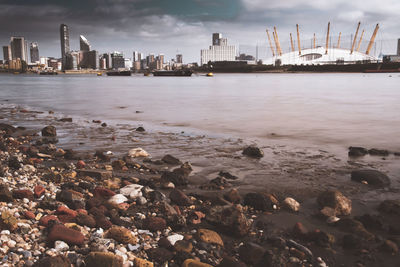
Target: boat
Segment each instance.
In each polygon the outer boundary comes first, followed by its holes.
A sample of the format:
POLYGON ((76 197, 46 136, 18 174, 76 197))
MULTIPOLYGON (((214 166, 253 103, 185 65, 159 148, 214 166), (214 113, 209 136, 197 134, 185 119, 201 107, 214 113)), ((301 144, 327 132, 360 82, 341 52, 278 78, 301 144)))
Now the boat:
POLYGON ((110 71, 106 72, 107 76, 131 76, 131 74, 132 74, 130 70, 125 70, 121 71, 110 71))
POLYGON ((169 71, 165 70, 160 70, 154 71, 152 72, 154 76, 191 76, 193 73, 193 71, 189 69, 185 69, 187 70, 173 70, 169 71))
POLYGON ((41 71, 40 70, 39 75, 57 75, 59 74, 55 71, 49 71, 45 70, 47 71, 41 71))
POLYGON ((150 76, 150 73, 146 73, 148 72, 144 73, 144 76, 150 76))
POLYGON ((210 72, 205 75, 208 77, 213 77, 213 73, 211 72, 210 72))
POLYGON ((367 69, 363 71, 366 73, 396 73, 400 72, 400 68, 396 68, 398 69, 367 69))
POLYGON ((103 73, 99 72, 98 71, 97 76, 102 76, 102 74, 103 73))

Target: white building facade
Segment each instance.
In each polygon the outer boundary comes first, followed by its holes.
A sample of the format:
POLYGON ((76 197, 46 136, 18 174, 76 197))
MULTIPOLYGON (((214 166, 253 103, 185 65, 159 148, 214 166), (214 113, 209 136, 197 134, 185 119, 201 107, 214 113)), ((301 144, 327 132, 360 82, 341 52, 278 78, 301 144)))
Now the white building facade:
POLYGON ((210 46, 209 49, 202 49, 201 52, 201 65, 207 64, 210 60, 211 62, 220 61, 235 61, 236 55, 236 46, 232 45, 227 45, 227 40, 226 38, 222 38, 220 34, 218 34, 219 38, 219 40, 214 40, 216 35, 214 32, 213 37, 213 45, 210 46))

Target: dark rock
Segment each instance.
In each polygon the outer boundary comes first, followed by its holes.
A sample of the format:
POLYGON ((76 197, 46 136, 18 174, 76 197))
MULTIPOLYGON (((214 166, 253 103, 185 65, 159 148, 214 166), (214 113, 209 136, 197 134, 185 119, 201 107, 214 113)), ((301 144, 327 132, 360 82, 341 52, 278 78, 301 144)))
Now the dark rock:
POLYGON ((355 235, 351 234, 346 234, 345 236, 344 234, 342 241, 342 245, 344 249, 359 249, 363 246, 364 242, 363 239, 360 238, 355 235))
POLYGON ((228 192, 224 194, 224 198, 230 202, 236 204, 240 203, 242 199, 242 198, 237 189, 233 188, 235 189, 232 189, 228 192))
POLYGON ((311 241, 315 242, 319 246, 328 248, 334 244, 335 242, 335 237, 331 234, 319 230, 315 230, 308 235, 311 241))
POLYGON ((143 132, 146 130, 144 128, 140 126, 141 127, 137 127, 136 130, 138 132, 143 132))
POLYGON ((228 257, 224 257, 223 259, 217 267, 246 267, 246 264, 233 258, 228 257))
POLYGON ((368 150, 362 147, 349 147, 349 149, 348 156, 353 157, 359 157, 364 156, 368 154, 368 150))
POLYGON ((107 188, 101 187, 96 187, 93 192, 94 197, 107 198, 109 198, 115 195, 116 193, 111 190, 107 188))
POLYGON ((243 155, 254 158, 262 158, 264 155, 263 151, 259 148, 254 146, 250 146, 246 148, 245 148, 242 153, 243 155))
POLYGON ((70 245, 82 245, 84 242, 84 235, 80 232, 76 230, 68 228, 61 224, 55 224, 49 231, 49 235, 48 233, 47 241, 51 244, 58 240, 62 240, 70 245))
POLYGON ((68 258, 67 258, 63 256, 60 255, 52 257, 47 256, 41 259, 34 263, 33 267, 70 267, 71 265, 71 264, 68 258))
POLYGON ((88 226, 88 227, 92 228, 96 227, 96 220, 90 215, 82 214, 78 214, 76 218, 76 222, 80 225, 84 226, 88 226))
POLYGON ((85 266, 88 267, 122 267, 123 265, 123 258, 110 252, 92 252, 86 256, 85 261, 85 266))
POLYGON ((274 209, 275 204, 277 209, 278 202, 275 197, 271 195, 259 193, 249 193, 245 195, 244 200, 244 204, 253 208, 256 210, 267 211, 273 211, 274 209))
POLYGON ((378 210, 381 212, 388 213, 386 214, 400 215, 400 200, 385 200, 379 205, 378 210))
POLYGON ((348 218, 344 218, 335 223, 342 231, 348 232, 354 234, 359 237, 368 240, 372 240, 376 237, 374 235, 366 230, 362 223, 354 219, 348 218))
POLYGON ((5 131, 7 135, 8 134, 9 135, 15 132, 16 132, 17 129, 11 125, 3 123, 0 123, 0 129, 1 131, 5 131))
POLYGON ((281 267, 288 266, 287 261, 287 260, 281 253, 270 250, 267 250, 264 254, 261 260, 255 267, 281 267))
POLYGON ((117 226, 113 226, 107 231, 106 236, 107 238, 111 238, 115 240, 119 243, 126 244, 136 244, 137 240, 138 239, 134 236, 133 235, 131 231, 124 227, 117 226))
POLYGON ((175 157, 171 155, 168 154, 166 155, 161 159, 164 163, 172 165, 179 165, 183 163, 180 160, 175 157))
POLYGON ((179 240, 175 243, 174 247, 176 251, 182 252, 182 251, 187 253, 191 253, 193 249, 193 246, 191 242, 187 240, 179 240))
POLYGON ((179 186, 183 186, 188 184, 188 177, 191 171, 185 168, 180 167, 182 168, 177 168, 172 171, 173 172, 168 171, 164 172, 161 177, 162 180, 174 183, 174 184, 179 186))
POLYGON ((318 196, 317 201, 317 202, 320 208, 329 207, 335 209, 337 215, 350 215, 351 213, 352 208, 352 204, 351 200, 344 196, 341 192, 332 190, 328 190, 324 192, 323 192, 318 196))
POLYGON ((218 175, 227 179, 232 180, 237 180, 238 178, 237 176, 233 175, 228 172, 222 171, 220 171, 218 175))
POLYGON ((171 200, 171 201, 180 206, 187 206, 192 204, 192 202, 191 200, 185 193, 178 189, 173 189, 170 194, 169 197, 171 200))
POLYGON ((382 248, 382 250, 392 254, 397 254, 399 250, 397 244, 394 242, 390 240, 386 240, 383 244, 381 248, 382 248))
POLYGON ((300 222, 297 222, 294 227, 293 229, 293 233, 295 237, 302 239, 306 238, 308 235, 308 231, 304 225, 300 222))
POLYGON ((208 214, 205 219, 210 223, 215 225, 225 232, 231 235, 238 236, 245 236, 249 232, 251 224, 250 222, 243 213, 240 209, 234 206, 215 206, 210 209, 208 214))
POLYGON ((56 132, 56 128, 55 127, 50 125, 45 127, 41 130, 42 136, 49 137, 53 137, 57 136, 56 132))
POLYGON ((173 257, 173 253, 170 251, 164 248, 152 248, 146 251, 146 252, 150 259, 158 263, 163 263, 172 259, 173 257))
POLYGON ((45 188, 43 186, 39 185, 35 186, 34 190, 34 194, 36 198, 40 198, 45 192, 45 188))
POLYGON ((96 157, 100 160, 106 162, 110 161, 111 160, 110 156, 109 156, 105 154, 104 155, 104 151, 97 150, 94 155, 96 157))
POLYGON ((84 198, 83 194, 73 190, 61 190, 61 191, 57 193, 56 198, 59 201, 66 203, 67 205, 76 202, 84 202, 85 199, 84 198))
POLYGON ((364 215, 357 217, 355 217, 355 219, 361 222, 367 229, 372 230, 384 230, 384 222, 383 218, 379 215, 364 214, 364 215))
POLYGON ((27 189, 23 189, 19 190, 15 190, 13 191, 13 195, 14 199, 21 199, 26 198, 30 200, 33 200, 34 197, 33 192, 27 189))
POLYGON ((74 120, 71 118, 62 118, 58 120, 61 122, 71 122, 74 120))
POLYGON ((355 170, 357 171, 352 171, 351 176, 351 180, 358 182, 366 181, 369 185, 376 187, 385 187, 390 185, 390 181, 389 177, 385 174, 376 170, 355 170))
POLYGON ((100 125, 103 127, 107 127, 107 123, 104 122, 100 125))
POLYGON ((164 219, 160 217, 148 217, 144 220, 143 225, 144 228, 154 232, 157 231, 161 231, 165 229, 167 225, 165 219, 164 219))
POLYGON ((21 163, 17 156, 11 156, 8 161, 8 166, 11 168, 18 170, 20 167, 21 169, 21 163))
MULTIPOLYGON (((155 191, 151 191, 146 194, 145 193, 145 197, 149 199, 151 202, 155 202, 162 201, 166 200, 167 198, 163 193, 157 190, 153 190, 155 191)), ((143 192, 143 189, 142 190, 143 192)))
POLYGON ((91 170, 85 169, 81 169, 77 171, 80 176, 88 176, 96 179, 99 180, 111 179, 112 177, 112 173, 111 171, 95 169, 89 169, 91 170))
POLYGON ((246 242, 245 244, 240 247, 239 246, 239 251, 240 259, 246 263, 250 264, 255 265, 259 262, 260 262, 266 250, 261 246, 257 244, 250 242, 246 242))
POLYGON ((9 190, 8 186, 5 184, 0 184, 0 202, 11 202, 13 201, 13 197, 11 192, 9 190))
POLYGON ((126 164, 123 160, 116 160, 112 162, 112 165, 113 169, 118 170, 122 170, 123 166, 124 168, 126 164))
POLYGON ((373 156, 387 156, 389 155, 389 151, 388 150, 384 150, 372 148, 373 149, 368 150, 368 153, 373 156))
POLYGON ((74 150, 70 149, 66 149, 65 151, 64 158, 70 160, 78 160, 82 159, 80 157, 74 150))

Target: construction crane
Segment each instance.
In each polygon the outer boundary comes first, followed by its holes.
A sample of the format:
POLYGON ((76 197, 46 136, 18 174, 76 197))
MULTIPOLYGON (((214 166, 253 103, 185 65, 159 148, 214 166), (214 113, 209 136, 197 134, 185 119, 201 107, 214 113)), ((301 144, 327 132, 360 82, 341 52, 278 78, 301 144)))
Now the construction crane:
POLYGON ((299 26, 300 25, 296 24, 297 32, 297 39, 298 43, 299 55, 301 55, 301 48, 300 39, 299 26))
POLYGON ((337 44, 336 48, 340 48, 341 34, 341 32, 339 32, 339 35, 337 44))
POLYGON ((276 38, 277 46, 279 53, 278 51, 279 56, 282 56, 282 52, 279 40, 277 31, 275 26, 274 25, 274 30, 276 38))
POLYGON ((278 44, 277 41, 275 32, 273 30, 273 36, 275 44, 276 52, 277 57, 279 54, 278 44))
POLYGON ((326 39, 326 49, 325 54, 328 54, 329 40, 330 26, 330 22, 328 22, 327 34, 326 39))
POLYGON ((350 54, 351 54, 353 53, 357 38, 358 34, 358 33, 360 26, 361 23, 359 21, 357 28, 354 38, 351 49, 350 54))
POLYGON ((294 52, 295 51, 294 44, 292 36, 292 33, 290 33, 290 37, 291 47, 292 52, 294 52))
POLYGON ((364 33, 364 28, 363 30, 360 37, 356 51, 358 52, 360 48, 364 33))
POLYGON ((369 55, 371 49, 376 37, 377 33, 379 29, 379 24, 377 24, 374 31, 369 43, 365 54, 369 55))
POLYGON ((269 33, 268 28, 266 31, 268 39, 269 45, 271 49, 273 57, 275 57, 274 47, 273 47, 269 33))

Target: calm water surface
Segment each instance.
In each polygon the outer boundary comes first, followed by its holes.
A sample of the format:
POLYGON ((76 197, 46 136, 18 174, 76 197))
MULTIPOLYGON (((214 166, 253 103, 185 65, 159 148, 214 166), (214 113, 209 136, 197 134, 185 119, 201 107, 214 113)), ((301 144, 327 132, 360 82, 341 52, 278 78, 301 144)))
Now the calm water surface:
POLYGON ((77 76, 63 75, 48 77, 33 75, 0 75, 0 103, 15 103, 37 109, 58 111, 66 115, 90 119, 99 119, 108 123, 128 122, 134 124, 138 122, 149 129, 181 131, 246 138, 268 142, 271 139, 305 145, 332 145, 344 147, 357 145, 400 150, 400 74, 377 74, 217 74, 211 78, 202 76, 184 77, 146 77, 142 76, 122 77, 102 77, 82 75, 77 76))

